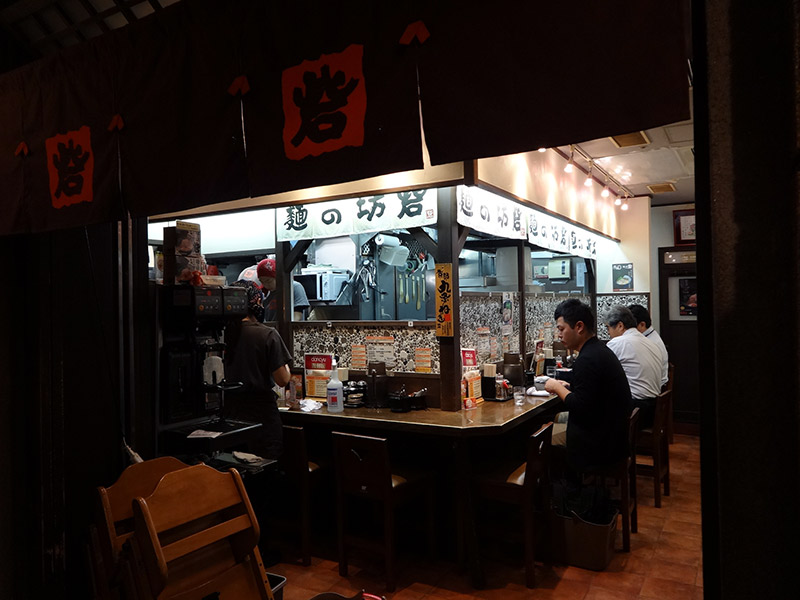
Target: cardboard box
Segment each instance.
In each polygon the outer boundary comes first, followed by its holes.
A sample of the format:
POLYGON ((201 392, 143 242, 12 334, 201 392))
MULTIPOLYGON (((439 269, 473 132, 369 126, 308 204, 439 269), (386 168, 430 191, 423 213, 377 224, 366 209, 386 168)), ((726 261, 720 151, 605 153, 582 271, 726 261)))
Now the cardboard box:
POLYGON ((188 283, 191 279, 193 272, 197 271, 204 275, 205 269, 205 262, 201 253, 200 228, 198 224, 178 220, 175 227, 164 227, 163 261, 164 265, 164 284, 172 284, 188 283))

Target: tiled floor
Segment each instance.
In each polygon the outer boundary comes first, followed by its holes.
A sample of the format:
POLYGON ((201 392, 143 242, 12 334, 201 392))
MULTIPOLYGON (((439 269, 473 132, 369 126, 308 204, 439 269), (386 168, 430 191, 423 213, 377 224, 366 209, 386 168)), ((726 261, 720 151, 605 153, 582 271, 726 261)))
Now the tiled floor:
MULTIPOLYGON (((568 566, 549 564, 537 564, 537 588, 525 589, 523 565, 509 566, 486 560, 487 587, 482 590, 472 590, 468 575, 451 562, 428 563, 422 558, 400 557, 397 592, 386 594, 379 561, 367 566, 352 560, 349 578, 339 577, 336 561, 315 557, 310 568, 282 562, 267 569, 288 578, 282 592, 284 600, 308 600, 318 593, 330 591, 349 597, 361 590, 397 599, 442 598, 449 600, 517 598, 587 600, 633 600, 637 599, 672 600, 695 600, 703 598, 700 515, 700 479, 699 438, 676 435, 674 444, 670 446, 671 474, 671 496, 662 498, 662 509, 654 508, 652 478, 639 478, 639 532, 632 535, 631 553, 618 551, 604 572, 596 572, 568 566)), ((618 533, 617 548, 621 548, 621 533, 618 533)))

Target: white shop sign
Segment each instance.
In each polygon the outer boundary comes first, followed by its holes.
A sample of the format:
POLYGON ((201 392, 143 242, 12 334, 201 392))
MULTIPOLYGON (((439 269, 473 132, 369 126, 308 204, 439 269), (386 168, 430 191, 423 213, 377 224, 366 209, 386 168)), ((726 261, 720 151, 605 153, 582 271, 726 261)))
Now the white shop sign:
POLYGON ((356 234, 437 225, 437 195, 435 190, 419 190, 308 204, 293 205, 277 209, 277 221, 276 225, 278 241, 328 238, 356 234))
POLYGON ((511 239, 526 239, 531 243, 546 249, 587 258, 597 258, 597 242, 601 236, 544 212, 508 199, 481 188, 464 186, 458 186, 457 191, 458 202, 457 223, 488 234, 511 239))

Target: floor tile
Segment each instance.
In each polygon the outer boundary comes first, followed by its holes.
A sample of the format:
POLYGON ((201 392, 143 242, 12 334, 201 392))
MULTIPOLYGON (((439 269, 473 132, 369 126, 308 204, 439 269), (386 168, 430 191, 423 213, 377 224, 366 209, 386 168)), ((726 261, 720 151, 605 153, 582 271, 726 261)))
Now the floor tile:
POLYGON ((686 600, 692 598, 695 590, 695 586, 655 577, 646 577, 639 597, 644 598, 658 600, 686 600))
MULTIPOLYGON (((397 569, 397 591, 386 594, 382 561, 369 556, 352 556, 349 578, 338 577, 338 562, 331 559, 331 552, 321 552, 327 559, 314 556, 309 568, 295 563, 279 563, 266 570, 287 577, 283 600, 308 600, 320 592, 331 591, 348 597, 363 589, 393 600, 670 600, 703 600, 703 595, 699 447, 699 439, 676 434, 676 443, 670 447, 672 495, 662 497, 662 508, 654 508, 652 478, 639 478, 636 485, 639 496, 639 532, 631 535, 631 553, 616 551, 606 571, 596 572, 565 565, 537 562, 535 590, 526 589, 521 558, 508 564, 498 561, 484 561, 487 586, 481 590, 471 588, 470 573, 457 567, 452 559, 433 562, 407 555, 400 560, 397 569)), ((334 549, 336 544, 329 540, 329 546, 334 549)), ((622 545, 618 534, 617 549, 622 545)))

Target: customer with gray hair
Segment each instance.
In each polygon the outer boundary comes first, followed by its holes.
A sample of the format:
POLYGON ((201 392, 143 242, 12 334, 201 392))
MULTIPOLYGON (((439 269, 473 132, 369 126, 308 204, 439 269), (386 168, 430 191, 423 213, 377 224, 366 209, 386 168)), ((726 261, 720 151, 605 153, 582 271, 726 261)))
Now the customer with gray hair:
POLYGON ((637 330, 637 322, 630 309, 624 306, 613 306, 606 315, 605 320, 610 339, 607 345, 618 358, 628 379, 634 407, 640 407, 639 428, 651 427, 654 419, 656 398, 661 391, 662 363, 660 349, 637 330))

